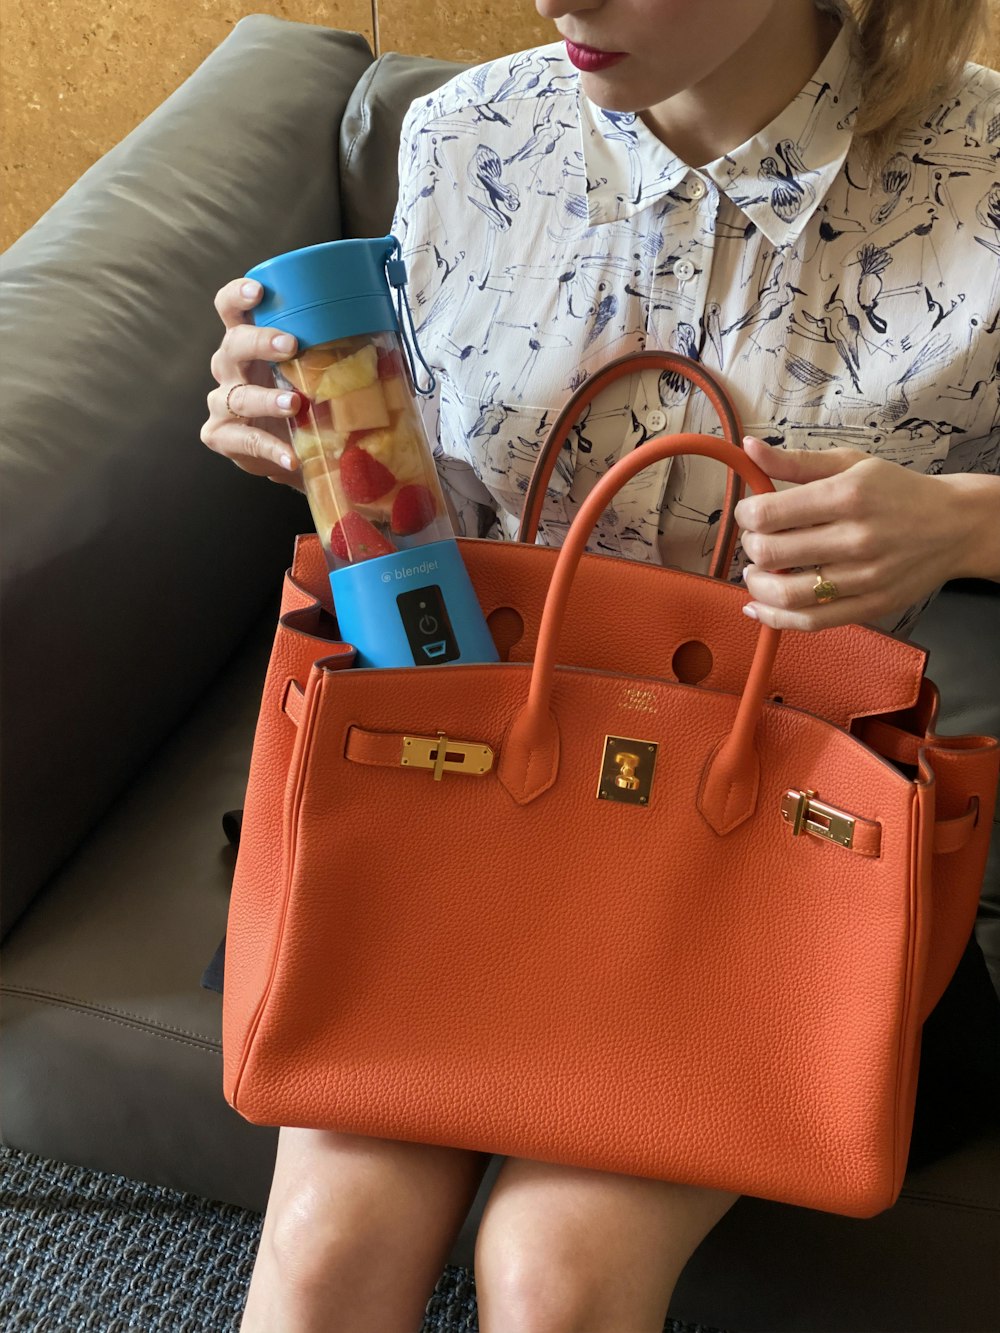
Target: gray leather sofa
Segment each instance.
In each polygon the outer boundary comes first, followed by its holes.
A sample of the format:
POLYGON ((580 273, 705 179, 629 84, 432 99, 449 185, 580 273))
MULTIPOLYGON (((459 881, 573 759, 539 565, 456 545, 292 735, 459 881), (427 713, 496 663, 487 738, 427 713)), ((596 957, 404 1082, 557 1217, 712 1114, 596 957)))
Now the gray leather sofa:
MULTIPOLYGON (((199 981, 225 926, 233 858, 220 817, 240 805, 280 584, 295 534, 312 526, 302 496, 247 476, 200 445, 211 354, 221 335, 211 300, 220 284, 274 253, 340 236, 384 234, 392 215, 399 125, 408 102, 450 76, 455 66, 396 55, 374 60, 360 36, 253 15, 144 123, 93 168, 3 258, 3 572, 3 876, 2 1141, 16 1148, 262 1210, 268 1194, 277 1131, 248 1125, 225 1104, 221 1090, 220 997, 199 981)), ((1000 1328, 1000 1067, 998 1005, 978 943, 972 940, 957 977, 925 1029, 924 1078, 908 1181, 895 1208, 864 1222, 743 1199, 691 1259, 670 1313, 728 1330, 983 1333, 1000 1328)), ((916 631, 947 704, 943 730, 1000 731, 1000 587, 973 583, 947 587, 916 631)), ((978 940, 997 959, 1000 867, 993 861, 978 940)), ((453 1257, 469 1263, 477 1209, 472 1210, 453 1257)))

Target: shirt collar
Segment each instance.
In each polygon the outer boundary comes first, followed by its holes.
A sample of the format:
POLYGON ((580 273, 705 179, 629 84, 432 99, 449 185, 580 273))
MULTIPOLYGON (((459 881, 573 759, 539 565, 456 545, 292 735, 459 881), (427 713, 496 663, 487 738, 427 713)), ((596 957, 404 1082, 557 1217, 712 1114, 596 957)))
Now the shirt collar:
MULTIPOLYGON (((819 206, 842 167, 850 147, 860 91, 861 58, 856 26, 848 13, 838 6, 843 26, 819 68, 796 97, 773 121, 736 149, 698 169, 699 174, 710 179, 776 247, 795 241, 819 206)), ((638 115, 600 109, 585 96, 577 84, 583 156, 588 187, 588 221, 591 226, 627 218, 677 188, 692 169, 655 136, 638 115)))

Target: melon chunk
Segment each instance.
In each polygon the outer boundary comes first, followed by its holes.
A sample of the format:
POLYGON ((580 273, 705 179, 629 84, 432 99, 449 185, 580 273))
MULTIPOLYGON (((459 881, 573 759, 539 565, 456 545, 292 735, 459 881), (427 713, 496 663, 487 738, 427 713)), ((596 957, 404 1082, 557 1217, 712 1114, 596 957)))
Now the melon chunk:
POLYGON ((390 423, 389 413, 381 387, 376 380, 367 386, 354 389, 331 400, 334 428, 339 432, 346 432, 387 427, 390 423))
POLYGON ((406 411, 410 405, 410 396, 404 380, 401 376, 390 376, 380 381, 386 404, 389 412, 406 411))

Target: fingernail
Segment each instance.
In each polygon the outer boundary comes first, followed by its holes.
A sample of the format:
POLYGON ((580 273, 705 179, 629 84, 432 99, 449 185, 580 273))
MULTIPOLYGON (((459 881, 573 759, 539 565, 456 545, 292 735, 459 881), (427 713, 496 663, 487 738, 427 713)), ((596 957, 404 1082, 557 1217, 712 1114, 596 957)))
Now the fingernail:
POLYGON ((743 443, 746 444, 750 442, 759 443, 765 443, 758 438, 751 435, 747 435, 743 437, 743 443))
POLYGON ((289 393, 283 393, 277 396, 277 404, 281 410, 290 410, 292 405, 292 395, 289 393))
POLYGON ((747 604, 742 607, 743 614, 756 621, 759 619, 756 609, 752 604, 747 604))
POLYGON ((746 581, 749 566, 745 566, 742 571, 742 575, 741 576, 744 581, 746 581))
POLYGON ((287 470, 292 470, 294 466, 293 458, 286 454, 282 454, 279 459, 281 466, 287 470))
POLYGON ((295 340, 293 336, 286 334, 277 334, 272 339, 272 347, 276 350, 282 352, 291 352, 295 345, 295 340))
POLYGON ((248 281, 242 284, 241 289, 242 296, 247 299, 252 299, 258 296, 261 289, 260 284, 254 281, 248 281))

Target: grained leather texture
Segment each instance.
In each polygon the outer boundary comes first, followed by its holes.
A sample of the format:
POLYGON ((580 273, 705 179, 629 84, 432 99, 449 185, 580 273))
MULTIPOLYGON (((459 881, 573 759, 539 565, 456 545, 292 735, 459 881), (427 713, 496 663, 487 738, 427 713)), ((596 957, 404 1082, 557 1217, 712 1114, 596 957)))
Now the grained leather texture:
MULTIPOLYGON (((305 1124, 468 1147, 701 1183, 861 1216, 892 1203, 906 1155, 930 904, 925 884, 914 882, 915 785, 847 733, 787 706, 767 705, 760 728, 762 798, 756 818, 724 840, 689 818, 705 752, 731 717, 731 700, 689 686, 656 683, 644 734, 660 743, 663 767, 648 811, 596 802, 593 793, 605 733, 626 734, 633 717, 621 703, 621 678, 573 668, 557 669, 552 702, 564 748, 558 783, 531 806, 513 806, 498 782, 357 765, 343 755, 351 726, 473 737, 497 748, 526 694, 528 665, 463 666, 441 672, 312 670, 283 802, 286 852, 279 903, 259 908, 250 943, 242 912, 231 918, 230 957, 259 951, 268 961, 268 993, 245 994, 241 973, 227 974, 226 1009, 250 1002, 257 1021, 253 1041, 233 1047, 225 1031, 226 1099, 258 1123, 305 1124), (831 802, 881 816, 889 844, 876 861, 806 837, 793 839, 779 815, 780 796, 788 786, 810 786, 831 802)), ((263 880, 241 858, 236 890, 261 894, 263 880)), ((962 912, 976 899, 974 882, 962 893, 962 912)))
MULTIPOLYGON (((560 638, 559 662, 675 680, 671 664, 679 647, 693 640, 708 644, 714 662, 701 687, 734 694, 741 690, 751 665, 759 631, 739 610, 750 597, 745 588, 701 575, 633 563, 628 598, 620 596, 620 558, 584 553, 575 575, 560 638)), ((771 694, 846 728, 856 718, 909 710, 919 697, 927 654, 924 649, 873 630, 851 625, 824 630, 817 635, 783 634, 771 675, 771 694)), ((533 661, 545 598, 560 549, 459 537, 461 554, 487 618, 499 608, 514 607, 524 624, 523 634, 509 652, 509 661, 533 661)), ((332 617, 334 603, 318 536, 311 533, 299 535, 285 588, 294 587, 297 608, 321 607, 332 617)), ((636 712, 641 713, 641 695, 635 699, 636 712)))
POLYGON ((812 644, 784 661, 785 701, 773 702, 764 632, 743 633, 742 589, 656 567, 656 587, 633 562, 567 555, 562 547, 565 617, 537 609, 554 566, 547 548, 463 541, 462 550, 487 610, 492 576, 535 630, 536 660, 420 669, 344 670, 351 656, 302 626, 336 634, 318 542, 298 541, 262 702, 230 912, 223 1024, 225 1098, 254 1123, 311 1126, 516 1155, 699 1184, 859 1217, 890 1207, 901 1186, 911 1127, 921 1023, 968 938, 985 860, 989 820, 981 819, 961 851, 934 857, 935 819, 965 814, 971 797, 992 813, 1000 748, 990 739, 920 737, 918 773, 904 772, 847 729, 876 697, 895 720, 918 712, 924 654, 871 630, 768 637, 776 676, 787 645, 812 644), (359 732, 438 734, 488 743, 500 762, 481 779, 355 761, 347 742, 359 732), (741 728, 739 754, 751 743, 760 772, 751 814, 722 838, 696 810, 708 763, 741 728), (860 856, 808 835, 793 837, 779 810, 787 790, 806 790, 881 827, 880 855, 860 856), (644 626, 668 622, 689 599, 684 626, 712 622, 713 674, 730 686, 674 681, 641 643, 644 626), (646 809, 595 800, 606 735, 639 737, 660 747, 651 799, 646 809), (618 637, 644 663, 595 661, 594 606, 618 618, 618 637), (855 647, 856 676, 844 682, 848 654, 837 656, 841 690, 832 719, 792 701, 826 707, 824 667, 836 638, 855 647), (513 751, 529 796, 513 802, 502 772, 513 751), (291 679, 303 685, 294 720, 283 709, 291 679), (524 755, 547 752, 542 783, 524 755))

